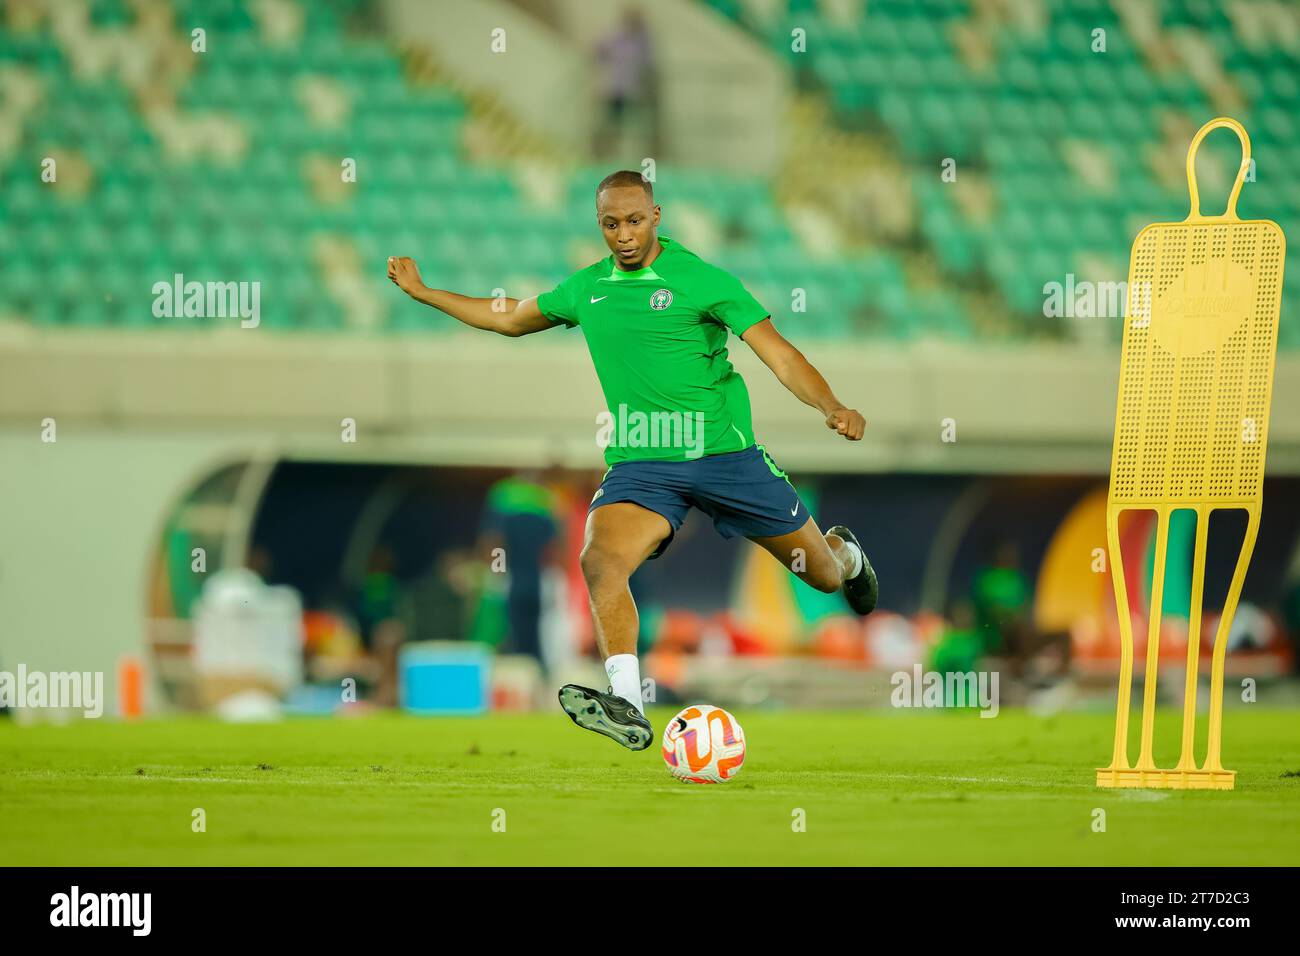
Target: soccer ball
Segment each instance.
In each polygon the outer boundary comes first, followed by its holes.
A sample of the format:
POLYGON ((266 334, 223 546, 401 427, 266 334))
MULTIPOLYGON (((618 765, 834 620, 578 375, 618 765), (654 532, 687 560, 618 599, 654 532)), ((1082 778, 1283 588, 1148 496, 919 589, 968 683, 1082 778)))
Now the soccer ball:
POLYGON ((723 709, 708 705, 692 705, 682 710, 670 720, 664 730, 662 753, 670 773, 682 782, 701 783, 723 783, 732 779, 741 770, 746 754, 745 734, 736 718, 723 709))

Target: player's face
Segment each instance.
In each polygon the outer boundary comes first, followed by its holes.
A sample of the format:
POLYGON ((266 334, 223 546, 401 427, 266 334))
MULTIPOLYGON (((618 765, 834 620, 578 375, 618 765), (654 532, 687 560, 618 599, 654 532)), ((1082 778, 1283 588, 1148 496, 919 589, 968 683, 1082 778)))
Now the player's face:
POLYGON ((606 188, 597 199, 598 223, 608 247, 614 253, 618 267, 629 270, 639 269, 655 243, 655 231, 660 219, 660 207, 651 203, 650 199, 639 186, 606 188))

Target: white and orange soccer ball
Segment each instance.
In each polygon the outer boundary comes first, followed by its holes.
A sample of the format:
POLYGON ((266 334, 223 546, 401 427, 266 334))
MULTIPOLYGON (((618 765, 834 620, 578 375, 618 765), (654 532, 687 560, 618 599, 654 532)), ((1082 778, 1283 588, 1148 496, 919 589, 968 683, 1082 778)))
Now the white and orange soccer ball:
POLYGON ((743 730, 735 717, 721 708, 702 704, 686 707, 671 719, 664 730, 662 754, 671 774, 681 781, 695 783, 724 783, 734 778, 743 765, 747 753, 743 730))

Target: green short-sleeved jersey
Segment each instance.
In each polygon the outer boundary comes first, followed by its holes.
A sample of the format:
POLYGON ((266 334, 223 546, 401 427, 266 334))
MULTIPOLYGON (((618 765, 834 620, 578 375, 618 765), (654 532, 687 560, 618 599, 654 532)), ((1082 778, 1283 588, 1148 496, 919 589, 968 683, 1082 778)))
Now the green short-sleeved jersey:
POLYGON ((608 406, 607 416, 600 420, 600 438, 606 439, 606 464, 635 460, 686 460, 742 450, 754 444, 749 395, 743 379, 730 363, 726 346, 729 331, 739 335, 770 315, 733 275, 707 263, 671 239, 660 237, 662 252, 647 266, 634 272, 617 269, 613 255, 578 272, 537 299, 539 310, 551 320, 581 327, 608 406))

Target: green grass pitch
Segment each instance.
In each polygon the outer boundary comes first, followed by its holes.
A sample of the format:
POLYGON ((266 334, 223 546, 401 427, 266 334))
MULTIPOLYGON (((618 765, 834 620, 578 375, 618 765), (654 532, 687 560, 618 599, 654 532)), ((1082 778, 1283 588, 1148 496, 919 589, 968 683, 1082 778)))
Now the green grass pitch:
MULTIPOLYGON (((1105 791, 1094 788, 1094 767, 1106 763, 1114 718, 1108 714, 1066 714, 1044 718, 1006 709, 994 720, 968 713, 737 712, 750 744, 747 762, 737 780, 722 786, 681 785, 668 776, 656 747, 637 755, 573 726, 561 712, 494 716, 477 719, 420 719, 393 714, 341 719, 297 719, 270 725, 226 725, 199 718, 21 727, 0 720, 0 859, 8 865, 1004 865, 1132 865, 1295 864, 1300 861, 1300 740, 1296 712, 1248 709, 1230 711, 1225 720, 1225 764, 1238 772, 1236 792, 1105 791), (193 809, 206 813, 206 832, 192 832, 193 809), (1094 808, 1105 809, 1105 832, 1093 832, 1094 808), (805 813, 806 831, 792 830, 797 808, 805 813)), ((1177 718, 1163 714, 1157 733, 1176 742, 1177 718)), ((661 708, 650 713, 658 730, 673 711, 661 708)))

